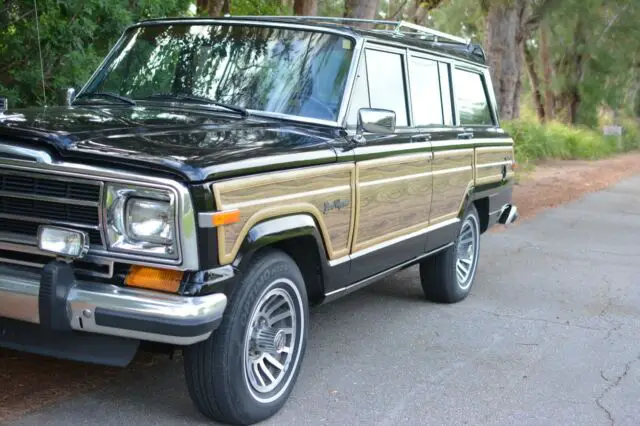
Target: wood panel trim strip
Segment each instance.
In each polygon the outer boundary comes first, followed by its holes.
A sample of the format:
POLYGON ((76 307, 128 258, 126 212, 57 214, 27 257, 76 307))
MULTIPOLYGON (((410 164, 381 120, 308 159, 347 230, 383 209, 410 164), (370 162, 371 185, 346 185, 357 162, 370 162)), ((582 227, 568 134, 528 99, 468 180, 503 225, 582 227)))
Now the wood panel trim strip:
POLYGON ((352 243, 353 224, 356 213, 355 196, 356 169, 353 163, 347 164, 335 164, 284 171, 273 172, 244 178, 238 178, 217 182, 212 185, 212 190, 217 209, 253 207, 271 203, 285 202, 295 199, 317 195, 330 194, 334 192, 349 191, 350 209, 348 233, 346 246, 341 249, 334 249, 324 217, 318 208, 310 202, 302 201, 290 204, 269 207, 268 205, 254 213, 240 229, 232 247, 227 247, 226 234, 226 226, 217 227, 218 255, 220 264, 228 264, 234 260, 249 230, 259 222, 279 216, 289 215, 298 213, 311 215, 317 224, 323 239, 328 258, 332 259, 348 254, 352 243), (284 195, 235 203, 224 203, 224 194, 240 190, 249 190, 262 186, 277 185, 297 180, 319 177, 340 172, 349 172, 350 177, 348 185, 340 185, 303 192, 289 193, 284 195))

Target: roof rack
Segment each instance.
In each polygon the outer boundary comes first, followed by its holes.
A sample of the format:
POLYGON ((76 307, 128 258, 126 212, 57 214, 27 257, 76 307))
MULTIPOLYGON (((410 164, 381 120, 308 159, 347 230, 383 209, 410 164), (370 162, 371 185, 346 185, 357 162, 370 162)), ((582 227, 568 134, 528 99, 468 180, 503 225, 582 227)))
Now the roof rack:
MULTIPOLYGON (((434 38, 434 43, 440 40, 452 43, 463 44, 467 45, 470 44, 470 40, 442 32, 423 26, 404 21, 398 21, 336 17, 314 16, 239 16, 225 15, 225 17, 248 18, 289 20, 298 21, 310 21, 341 24, 339 23, 368 24, 381 25, 391 27, 393 32, 408 35, 414 35, 429 36, 434 38), (413 31, 404 31, 405 28, 413 31)), ((390 30, 381 30, 385 32, 390 30)))
POLYGON ((366 24, 383 25, 389 27, 393 27, 392 31, 398 33, 408 35, 413 35, 430 36, 434 38, 434 43, 440 40, 453 43, 470 45, 470 40, 425 27, 405 21, 391 21, 383 19, 368 19, 346 18, 327 16, 238 16, 226 15, 224 17, 262 19, 275 19, 297 21, 309 21, 330 23, 341 24, 339 23, 351 24, 366 24), (404 27, 413 31, 403 31, 404 27))
POLYGON ((300 22, 310 22, 341 25, 349 26, 349 24, 366 24, 386 27, 382 29, 368 29, 369 31, 393 35, 400 35, 404 37, 412 37, 422 41, 436 44, 443 47, 451 48, 457 51, 461 51, 478 57, 485 61, 486 59, 484 51, 479 44, 472 44, 471 40, 439 31, 426 27, 405 21, 396 21, 376 19, 365 19, 336 17, 314 16, 235 16, 227 14, 225 18, 240 18, 262 20, 274 20, 300 22))

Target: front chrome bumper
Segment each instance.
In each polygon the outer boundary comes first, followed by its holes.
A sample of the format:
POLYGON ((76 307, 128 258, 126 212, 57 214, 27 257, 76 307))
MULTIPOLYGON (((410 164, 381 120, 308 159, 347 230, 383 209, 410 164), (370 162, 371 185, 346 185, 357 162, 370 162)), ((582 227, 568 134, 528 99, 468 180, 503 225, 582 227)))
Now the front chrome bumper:
MULTIPOLYGON (((199 297, 187 297, 97 283, 74 281, 70 287, 66 296, 66 312, 60 313, 68 322, 70 329, 85 332, 179 345, 189 345, 207 339, 219 324, 222 318, 227 302, 226 295, 218 293, 199 297)), ((41 300, 40 288, 41 274, 0 264, 0 316, 29 323, 40 324, 41 300)))

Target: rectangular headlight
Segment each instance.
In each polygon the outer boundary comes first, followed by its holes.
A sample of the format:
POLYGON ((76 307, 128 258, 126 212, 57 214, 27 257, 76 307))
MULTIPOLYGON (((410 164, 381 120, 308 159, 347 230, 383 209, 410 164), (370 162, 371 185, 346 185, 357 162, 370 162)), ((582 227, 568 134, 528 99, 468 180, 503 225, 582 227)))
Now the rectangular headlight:
POLYGON ((128 234, 133 238, 141 240, 163 244, 170 244, 174 238, 174 215, 173 207, 169 201, 158 200, 139 198, 131 198, 127 201, 126 210, 126 221, 128 234))
POLYGON ((176 212, 176 201, 173 192, 169 190, 108 183, 105 188, 105 201, 106 221, 105 226, 109 250, 168 258, 178 258, 176 212))
POLYGON ((41 225, 38 230, 38 245, 39 249, 46 252, 53 253, 65 258, 81 258, 85 256, 89 249, 89 240, 87 234, 81 231, 53 226, 41 225))

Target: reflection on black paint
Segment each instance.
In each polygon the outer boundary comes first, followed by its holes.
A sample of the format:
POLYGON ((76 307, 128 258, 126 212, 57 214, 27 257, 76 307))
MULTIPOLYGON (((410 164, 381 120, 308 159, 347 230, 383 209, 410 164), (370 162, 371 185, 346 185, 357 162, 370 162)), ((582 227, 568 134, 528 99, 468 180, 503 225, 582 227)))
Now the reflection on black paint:
POLYGON ((47 144, 54 146, 65 156, 102 157, 100 161, 112 159, 122 166, 125 162, 147 166, 161 165, 195 180, 204 180, 203 174, 215 173, 215 166, 246 160, 250 158, 271 158, 272 166, 277 168, 275 157, 302 156, 292 161, 307 161, 305 155, 315 152, 320 153, 323 160, 315 159, 310 161, 336 161, 331 146, 336 142, 343 141, 339 129, 317 125, 310 125, 256 116, 243 119, 233 114, 214 113, 204 110, 166 106, 131 107, 122 105, 107 106, 57 107, 20 109, 0 117, 0 141, 38 140, 37 145, 47 144))

